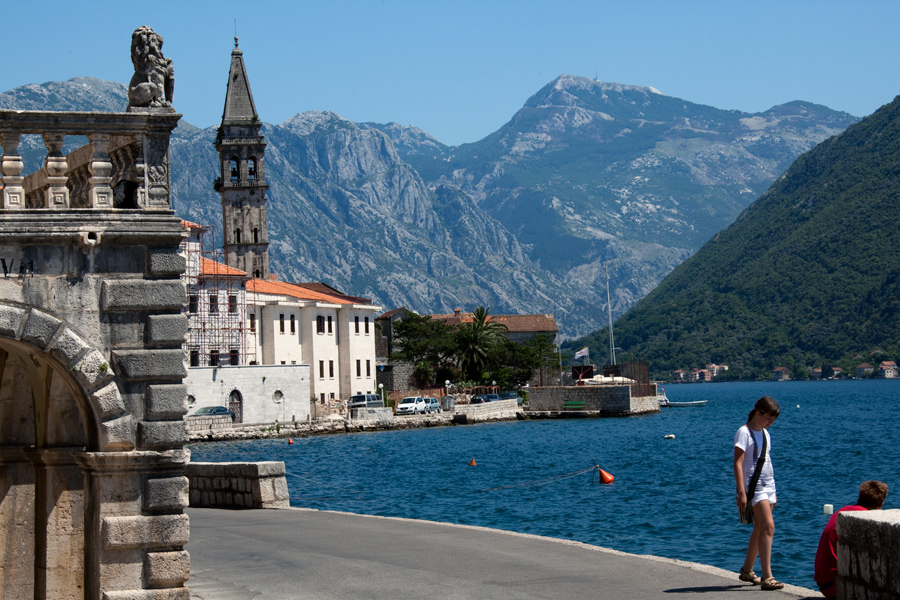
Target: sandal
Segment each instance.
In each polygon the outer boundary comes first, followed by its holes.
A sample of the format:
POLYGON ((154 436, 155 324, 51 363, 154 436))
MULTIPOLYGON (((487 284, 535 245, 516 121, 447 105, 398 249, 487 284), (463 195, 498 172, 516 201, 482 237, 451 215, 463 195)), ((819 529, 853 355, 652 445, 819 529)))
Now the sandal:
POLYGON ((773 577, 765 578, 761 583, 761 589, 768 591, 779 590, 785 587, 785 585, 777 580, 773 577))
POLYGON ((744 571, 742 566, 740 570, 739 579, 742 581, 748 582, 754 585, 760 585, 762 581, 752 570, 748 571, 744 571))

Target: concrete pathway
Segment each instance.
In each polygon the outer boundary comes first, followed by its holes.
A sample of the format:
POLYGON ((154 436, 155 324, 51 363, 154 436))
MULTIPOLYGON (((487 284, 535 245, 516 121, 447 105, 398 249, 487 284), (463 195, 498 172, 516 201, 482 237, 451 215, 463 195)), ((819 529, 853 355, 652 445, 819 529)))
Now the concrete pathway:
POLYGON ((303 509, 236 511, 212 509, 188 509, 191 522, 191 578, 187 583, 195 600, 339 600, 388 600, 438 598, 445 600, 580 599, 628 599, 643 600, 701 598, 705 600, 738 600, 742 597, 778 600, 793 598, 822 598, 816 591, 790 586, 780 592, 766 592, 738 580, 736 574, 708 566, 654 557, 632 555, 575 542, 482 528, 414 520, 364 516, 303 509))

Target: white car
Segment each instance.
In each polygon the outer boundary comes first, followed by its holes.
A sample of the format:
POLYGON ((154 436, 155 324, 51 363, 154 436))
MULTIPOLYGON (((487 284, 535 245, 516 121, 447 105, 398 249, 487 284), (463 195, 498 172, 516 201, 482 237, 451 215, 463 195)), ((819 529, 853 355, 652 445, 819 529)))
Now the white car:
POLYGON ((397 406, 395 414, 425 414, 427 411, 427 405, 425 399, 420 396, 403 398, 397 406))
POLYGON ((441 407, 440 403, 437 399, 432 397, 427 397, 429 398, 425 398, 426 404, 426 412, 430 413, 432 412, 441 413, 441 407))

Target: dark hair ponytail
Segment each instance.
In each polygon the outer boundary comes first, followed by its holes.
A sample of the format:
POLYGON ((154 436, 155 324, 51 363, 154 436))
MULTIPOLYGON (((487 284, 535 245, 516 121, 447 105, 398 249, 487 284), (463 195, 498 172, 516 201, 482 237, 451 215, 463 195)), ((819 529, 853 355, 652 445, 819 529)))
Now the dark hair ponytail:
POLYGON ((780 406, 771 396, 762 396, 756 403, 754 407, 750 412, 747 419, 748 424, 752 420, 753 416, 757 411, 767 415, 771 415, 777 418, 780 414, 780 406))

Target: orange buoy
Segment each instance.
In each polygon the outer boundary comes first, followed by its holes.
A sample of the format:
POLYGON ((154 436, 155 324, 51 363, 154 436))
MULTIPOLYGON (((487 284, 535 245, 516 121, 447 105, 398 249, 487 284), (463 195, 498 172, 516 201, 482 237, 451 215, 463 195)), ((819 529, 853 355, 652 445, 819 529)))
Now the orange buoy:
POLYGON ((294 443, 292 439, 289 436, 288 440, 288 444, 291 445, 294 443))
POLYGON ((598 469, 602 483, 607 484, 614 482, 614 476, 603 470, 598 468, 598 469))
POLYGON ((476 462, 474 458, 474 457, 470 460, 469 466, 477 466, 476 462))

